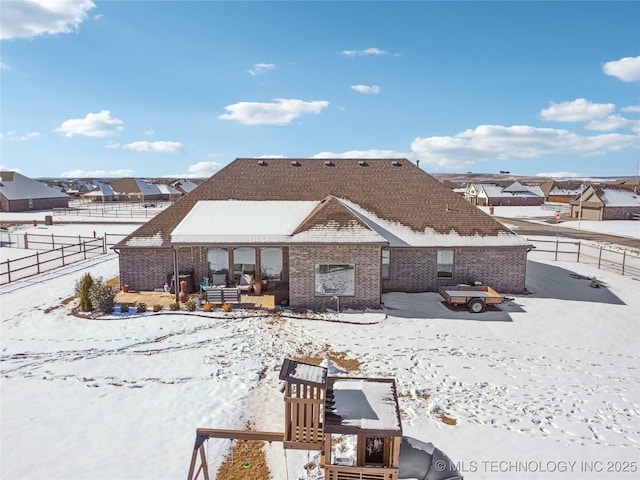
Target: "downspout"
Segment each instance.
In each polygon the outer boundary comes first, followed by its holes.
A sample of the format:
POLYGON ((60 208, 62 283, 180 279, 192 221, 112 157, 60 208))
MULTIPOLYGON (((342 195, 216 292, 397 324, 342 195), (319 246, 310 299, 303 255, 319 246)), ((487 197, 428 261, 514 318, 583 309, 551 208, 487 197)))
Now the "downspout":
POLYGON ((174 246, 170 246, 173 254, 173 262, 174 274, 173 281, 174 285, 175 299, 176 303, 179 303, 179 274, 177 250, 174 246))

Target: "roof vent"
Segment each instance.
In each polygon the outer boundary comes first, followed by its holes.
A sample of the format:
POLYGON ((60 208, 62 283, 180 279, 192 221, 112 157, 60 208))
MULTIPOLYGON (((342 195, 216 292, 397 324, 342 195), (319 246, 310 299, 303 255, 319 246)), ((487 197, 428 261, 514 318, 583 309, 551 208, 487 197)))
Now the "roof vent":
POLYGON ((360 160, 359 162, 358 160, 358 165, 361 166, 366 166, 364 167, 368 166, 368 163, 366 161, 362 160, 360 160))
POLYGON ((301 166, 300 162, 296 160, 292 160, 291 162, 291 166, 301 166))
POLYGON ((264 160, 259 160, 258 163, 259 166, 267 166, 267 162, 264 160))
POLYGON ((327 160, 324 162, 325 166, 329 166, 330 167, 335 166, 334 162, 330 160, 327 160))
POLYGON ((397 167, 401 166, 401 165, 400 161, 396 160, 393 160, 392 163, 392 165, 397 167))

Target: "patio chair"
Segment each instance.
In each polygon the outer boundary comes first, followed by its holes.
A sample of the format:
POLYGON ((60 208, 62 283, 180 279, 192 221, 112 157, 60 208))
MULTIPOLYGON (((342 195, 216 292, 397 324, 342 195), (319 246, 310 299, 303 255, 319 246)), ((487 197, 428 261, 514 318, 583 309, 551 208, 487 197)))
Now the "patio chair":
POLYGON ((212 285, 217 286, 226 286, 227 282, 227 278, 226 273, 213 273, 212 276, 212 285))
POLYGON ((245 273, 243 273, 240 277, 238 284, 235 287, 241 291, 245 291, 247 292, 251 290, 253 281, 253 275, 245 273))

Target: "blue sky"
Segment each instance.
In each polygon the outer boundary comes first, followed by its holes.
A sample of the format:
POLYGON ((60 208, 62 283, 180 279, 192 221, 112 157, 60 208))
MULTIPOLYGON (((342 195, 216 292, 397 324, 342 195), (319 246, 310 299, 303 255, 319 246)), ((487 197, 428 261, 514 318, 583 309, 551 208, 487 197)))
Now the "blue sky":
POLYGON ((237 157, 407 157, 430 173, 479 172, 566 176, 636 175, 640 156, 640 2, 585 1, 557 2, 435 2, 332 2, 100 1, 2 0, 0 22, 0 169, 18 171, 30 177, 208 177, 237 157))

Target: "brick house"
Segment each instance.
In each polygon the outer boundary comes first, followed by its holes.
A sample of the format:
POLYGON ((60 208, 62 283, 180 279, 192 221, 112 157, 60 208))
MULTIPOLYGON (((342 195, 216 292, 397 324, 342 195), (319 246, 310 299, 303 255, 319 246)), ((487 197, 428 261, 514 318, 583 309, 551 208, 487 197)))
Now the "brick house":
POLYGON ((44 210, 51 210, 54 208, 68 208, 69 196, 61 191, 53 188, 43 183, 25 176, 13 171, 4 171, 0 173, 0 211, 5 212, 22 212, 44 210))
POLYGON ((629 187, 614 185, 590 185, 580 195, 570 202, 572 218, 587 220, 632 220, 640 215, 640 195, 636 192, 635 187, 629 187))
POLYGON ((526 257, 529 247, 523 239, 446 187, 406 159, 243 159, 231 163, 124 239, 114 247, 120 257, 120 280, 140 290, 150 290, 163 285, 169 275, 191 272, 196 280, 214 274, 224 274, 228 284, 236 283, 243 272, 262 276, 271 288, 284 289, 290 305, 318 309, 335 306, 335 297, 339 298, 341 306, 351 308, 380 307, 382 293, 390 291, 414 292, 435 291, 441 285, 481 282, 504 292, 518 293, 525 290, 526 257))
POLYGON ((472 204, 480 206, 538 206, 543 204, 545 200, 544 195, 538 185, 525 186, 516 181, 505 186, 503 185, 489 183, 468 185, 464 195, 465 199, 472 204))

